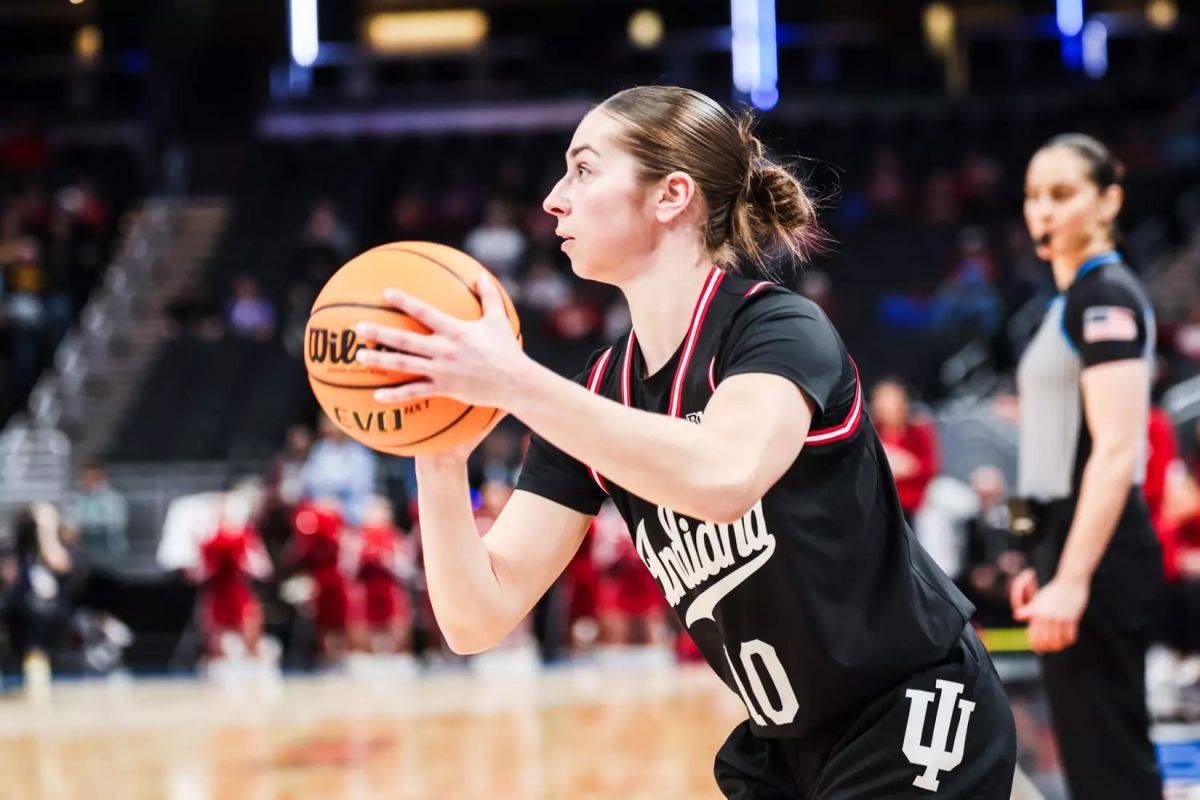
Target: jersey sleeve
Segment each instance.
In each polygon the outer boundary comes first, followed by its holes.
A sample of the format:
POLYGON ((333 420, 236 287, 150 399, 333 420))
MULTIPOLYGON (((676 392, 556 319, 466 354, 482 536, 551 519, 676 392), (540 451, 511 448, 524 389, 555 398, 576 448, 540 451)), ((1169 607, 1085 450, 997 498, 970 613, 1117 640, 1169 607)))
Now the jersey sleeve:
POLYGON ((753 373, 774 374, 790 380, 811 398, 820 414, 828 408, 842 380, 845 361, 842 343, 831 323, 815 304, 789 292, 771 291, 749 300, 736 312, 725 348, 721 377, 753 373))
MULTIPOLYGON (((595 515, 599 510, 606 496, 585 465, 534 432, 517 480, 516 489, 533 493, 584 514, 595 515)), ((574 379, 585 386, 593 366, 601 354, 597 353, 589 361, 588 368, 574 379)))
POLYGON ((1145 356, 1149 333, 1147 315, 1141 299, 1129 288, 1114 281, 1090 280, 1072 289, 1064 310, 1063 324, 1065 332, 1078 352, 1085 368, 1105 363, 1129 359, 1139 359, 1145 356))

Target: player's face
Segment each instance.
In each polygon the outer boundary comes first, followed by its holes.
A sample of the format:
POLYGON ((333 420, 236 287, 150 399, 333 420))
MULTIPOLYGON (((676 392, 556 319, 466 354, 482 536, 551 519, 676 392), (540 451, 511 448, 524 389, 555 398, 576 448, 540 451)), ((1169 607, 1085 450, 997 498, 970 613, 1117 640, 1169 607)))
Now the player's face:
POLYGON ((1099 238, 1106 238, 1120 205, 1119 189, 1113 187, 1102 193, 1089 174, 1089 165, 1085 158, 1069 147, 1052 147, 1040 151, 1033 157, 1027 170, 1024 207, 1024 216, 1030 235, 1034 240, 1038 257, 1049 261, 1057 256, 1072 255, 1090 246, 1099 238))
POLYGON ((622 123, 604 111, 597 109, 589 113, 578 126, 567 152, 566 173, 553 188, 543 203, 544 209, 558 219, 556 232, 563 240, 562 249, 569 256, 575 274, 588 279, 614 282, 651 247, 654 240, 654 216, 647 188, 636 179, 637 161, 618 145, 622 123))

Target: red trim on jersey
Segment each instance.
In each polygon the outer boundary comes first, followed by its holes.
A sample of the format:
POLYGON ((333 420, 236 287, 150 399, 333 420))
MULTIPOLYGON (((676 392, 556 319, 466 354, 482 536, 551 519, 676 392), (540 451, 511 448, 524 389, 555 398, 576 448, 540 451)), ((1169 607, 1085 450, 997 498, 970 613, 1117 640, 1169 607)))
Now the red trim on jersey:
POLYGON ((632 329, 627 340, 627 345, 625 351, 622 375, 621 394, 623 404, 627 407, 632 407, 631 396, 631 366, 635 337, 632 329))
POLYGON ((805 441, 805 445, 821 445, 828 444, 846 439, 854 434, 861 420, 862 414, 863 398, 861 382, 856 363, 851 359, 855 372, 856 383, 854 403, 847 417, 840 426, 810 432, 805 441))
POLYGON ((710 390, 715 391, 714 371, 715 361, 715 355, 710 362, 707 373, 708 381, 710 388, 710 390))
MULTIPOLYGON (((587 386, 588 390, 594 393, 598 392, 599 386, 608 362, 611 355, 612 349, 610 346, 596 362, 589 377, 587 386)), ((591 466, 587 466, 589 473, 598 486, 608 495, 609 491, 602 477, 591 466)))
POLYGON ((681 409, 683 383, 694 352, 696 343, 705 318, 717 289, 725 276, 725 272, 714 266, 705 283, 694 310, 689 330, 677 369, 672 389, 668 415, 679 418, 681 409))
POLYGON ((743 299, 747 298, 757 293, 764 288, 772 285, 772 282, 768 281, 763 281, 755 284, 748 289, 743 296, 743 299))

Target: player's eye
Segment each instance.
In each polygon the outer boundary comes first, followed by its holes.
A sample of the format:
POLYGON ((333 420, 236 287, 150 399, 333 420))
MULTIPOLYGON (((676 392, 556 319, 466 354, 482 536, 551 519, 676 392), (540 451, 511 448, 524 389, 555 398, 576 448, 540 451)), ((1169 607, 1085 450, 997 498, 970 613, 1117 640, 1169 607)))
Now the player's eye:
POLYGON ((578 164, 576 167, 576 173, 579 177, 583 177, 591 172, 587 166, 583 164, 578 164))

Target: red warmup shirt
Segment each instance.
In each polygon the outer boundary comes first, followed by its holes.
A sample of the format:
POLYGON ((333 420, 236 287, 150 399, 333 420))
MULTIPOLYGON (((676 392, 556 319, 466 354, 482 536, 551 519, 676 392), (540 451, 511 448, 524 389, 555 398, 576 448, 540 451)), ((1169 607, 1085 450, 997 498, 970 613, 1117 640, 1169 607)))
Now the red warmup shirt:
POLYGON ((878 430, 879 437, 886 448, 894 448, 906 450, 918 460, 919 467, 916 473, 905 478, 895 477, 901 506, 906 513, 912 513, 919 509, 924 499, 929 483, 937 475, 940 468, 937 439, 932 423, 925 421, 920 421, 909 425, 903 433, 893 431, 878 430))
POLYGON ((1182 522, 1176 521, 1169 523, 1163 517, 1168 479, 1173 469, 1185 469, 1179 458, 1173 422, 1168 414, 1160 408, 1153 407, 1150 411, 1148 430, 1147 464, 1143 490, 1155 530, 1158 535, 1163 552, 1165 579, 1173 582, 1181 579, 1178 562, 1183 551, 1197 547, 1196 537, 1200 532, 1200 519, 1193 518, 1182 522))

